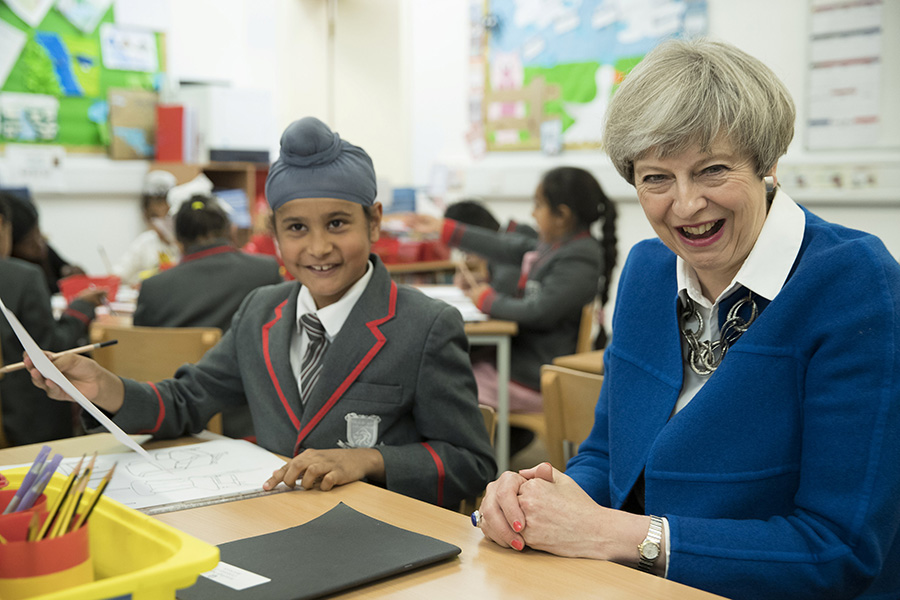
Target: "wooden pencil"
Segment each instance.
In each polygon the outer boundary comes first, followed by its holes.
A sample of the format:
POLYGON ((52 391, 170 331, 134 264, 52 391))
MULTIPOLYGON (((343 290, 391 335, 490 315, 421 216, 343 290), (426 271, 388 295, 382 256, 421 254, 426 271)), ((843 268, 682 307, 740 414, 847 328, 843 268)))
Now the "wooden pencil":
MULTIPOLYGON (((55 353, 51 357, 51 360, 67 354, 82 354, 101 348, 116 344, 118 340, 110 340, 108 341, 85 345, 55 353)), ((0 368, 0 374, 4 374, 21 370, 25 368, 25 362, 18 362, 0 368)))
POLYGON ((98 486, 95 490, 84 511, 83 511, 72 529, 73 531, 78 529, 85 523, 95 507, 109 482, 115 470, 117 463, 114 463, 111 469, 106 473, 98 486))
POLYGON ((67 533, 70 522, 75 509, 76 501, 82 494, 87 483, 87 478, 82 474, 75 485, 73 492, 67 499, 51 529, 49 537, 54 538, 59 537, 67 533))
POLYGON ((27 532, 26 541, 35 541, 37 537, 37 534, 40 528, 40 516, 36 510, 32 515, 27 532))
POLYGON ((37 535, 37 540, 41 540, 46 535, 51 524, 68 495, 85 459, 85 455, 83 455, 75 468, 70 474, 51 507, 46 518, 37 535))
POLYGON ((470 288, 474 288, 478 286, 478 283, 471 271, 465 263, 464 261, 459 261, 457 265, 460 272, 466 280, 470 288))

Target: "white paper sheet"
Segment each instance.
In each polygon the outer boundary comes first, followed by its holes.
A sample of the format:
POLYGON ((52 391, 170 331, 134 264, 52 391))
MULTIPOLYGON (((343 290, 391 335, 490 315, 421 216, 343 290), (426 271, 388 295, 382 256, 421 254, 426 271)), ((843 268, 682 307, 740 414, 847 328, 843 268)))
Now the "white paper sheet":
POLYGON ((150 455, 115 424, 98 408, 91 402, 69 381, 62 374, 47 357, 13 313, 12 313, 0 299, 0 309, 10 324, 17 337, 40 373, 45 377, 58 385, 75 400, 120 442, 150 460, 150 455))
POLYGON ((458 309, 462 316, 464 321, 469 322, 484 321, 488 319, 488 316, 480 311, 468 296, 459 288, 453 285, 421 285, 416 287, 430 297, 443 301, 458 309))
MULTIPOLYGON (((115 463, 116 469, 103 495, 132 508, 152 514, 267 493, 261 487, 274 471, 284 465, 284 460, 266 450, 247 441, 227 438, 210 442, 150 450, 148 460, 131 453, 97 455, 88 487, 94 488, 115 463)), ((81 457, 68 457, 61 462, 58 472, 67 476, 76 466, 81 457)), ((274 492, 287 490, 287 486, 281 485, 274 492)))

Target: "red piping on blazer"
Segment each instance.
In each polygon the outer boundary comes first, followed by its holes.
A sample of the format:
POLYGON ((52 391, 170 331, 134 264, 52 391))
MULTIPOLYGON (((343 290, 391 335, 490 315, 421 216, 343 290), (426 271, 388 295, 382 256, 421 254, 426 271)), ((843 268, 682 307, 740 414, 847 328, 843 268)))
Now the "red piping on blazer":
POLYGON ((262 342, 265 364, 278 396, 295 429, 300 429, 300 421, 289 405, 274 371, 269 350, 269 331, 282 317, 282 310, 289 300, 286 299, 274 309, 275 317, 269 322, 264 325, 262 331, 262 342))
POLYGON ((395 282, 391 281, 388 312, 386 316, 371 321, 366 324, 377 341, 357 365, 333 393, 328 400, 299 433, 294 449, 294 455, 296 455, 303 440, 331 409, 354 381, 386 343, 386 337, 378 330, 379 326, 394 317, 396 310, 397 287, 395 282))
POLYGON ((437 498, 436 504, 439 506, 443 506, 443 492, 445 476, 445 471, 443 463, 440 457, 428 442, 422 442, 422 445, 427 449, 436 465, 438 477, 437 498))
POLYGON ((159 405, 159 414, 155 426, 151 429, 145 430, 141 433, 156 433, 163 423, 166 411, 164 402, 159 391, 155 384, 151 382, 146 382, 151 386, 157 397, 159 405))
POLYGON ((92 319, 73 309, 67 308, 63 314, 71 316, 76 318, 88 325, 89 325, 92 319))

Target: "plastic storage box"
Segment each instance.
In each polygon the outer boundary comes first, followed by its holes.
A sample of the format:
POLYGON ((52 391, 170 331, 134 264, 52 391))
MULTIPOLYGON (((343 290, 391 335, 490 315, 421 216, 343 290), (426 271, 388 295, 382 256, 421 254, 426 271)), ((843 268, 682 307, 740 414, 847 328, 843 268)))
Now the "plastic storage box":
MULTIPOLYGON (((191 586, 199 574, 212 569, 218 564, 219 552, 217 547, 201 541, 155 519, 103 496, 96 506, 90 518, 90 547, 94 567, 95 581, 65 590, 34 597, 43 600, 81 600, 118 599, 145 600, 175 599, 176 590, 191 586)), ((9 480, 11 490, 19 486, 28 468, 19 468, 2 472, 9 480)), ((47 486, 46 493, 50 499, 54 498, 65 482, 65 478, 56 474, 47 486)))

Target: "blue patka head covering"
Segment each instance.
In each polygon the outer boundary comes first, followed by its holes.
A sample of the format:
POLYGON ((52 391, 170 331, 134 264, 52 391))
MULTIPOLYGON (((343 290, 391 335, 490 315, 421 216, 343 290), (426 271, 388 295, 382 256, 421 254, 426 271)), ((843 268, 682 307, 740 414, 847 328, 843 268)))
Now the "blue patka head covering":
POLYGON ((343 140, 324 123, 313 117, 307 117, 296 121, 288 126, 281 137, 279 157, 270 168, 266 182, 266 195, 269 204, 274 211, 290 200, 301 198, 328 198, 346 200, 366 206, 373 205, 377 191, 375 172, 371 158, 364 150, 343 140))

